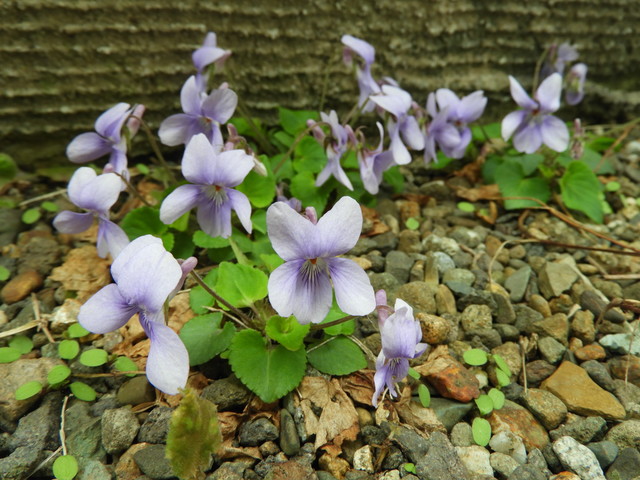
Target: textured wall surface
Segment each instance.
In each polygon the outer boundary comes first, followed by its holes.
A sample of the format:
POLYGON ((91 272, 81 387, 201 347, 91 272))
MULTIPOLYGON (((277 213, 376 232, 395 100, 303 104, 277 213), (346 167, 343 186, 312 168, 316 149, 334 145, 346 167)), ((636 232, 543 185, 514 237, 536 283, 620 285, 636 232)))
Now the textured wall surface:
POLYGON ((268 119, 277 105, 293 108, 318 108, 323 97, 325 108, 349 108, 357 90, 351 72, 342 63, 340 38, 345 32, 365 39, 378 48, 374 76, 392 75, 422 103, 430 91, 445 85, 463 93, 480 88, 487 92, 498 110, 509 103, 507 74, 514 74, 526 85, 538 55, 552 42, 571 41, 579 46, 582 60, 589 64, 594 99, 585 108, 619 119, 632 114, 640 92, 640 0, 395 0, 330 1, 214 0, 203 2, 191 0, 1 0, 0 11, 0 151, 8 151, 21 163, 60 158, 68 141, 79 132, 90 130, 98 114, 119 100, 148 106, 147 119, 155 128, 165 116, 179 111, 178 92, 193 68, 189 56, 209 30, 217 32, 219 45, 234 52, 225 75, 251 112, 268 119))

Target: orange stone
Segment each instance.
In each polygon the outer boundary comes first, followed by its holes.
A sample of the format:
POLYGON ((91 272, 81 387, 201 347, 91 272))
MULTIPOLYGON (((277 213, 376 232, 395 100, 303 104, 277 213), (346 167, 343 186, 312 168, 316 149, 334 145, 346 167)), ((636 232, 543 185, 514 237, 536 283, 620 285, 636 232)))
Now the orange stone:
POLYGON ((581 361, 596 360, 600 360, 606 358, 606 353, 603 347, 598 344, 594 343, 582 347, 575 350, 574 353, 577 359, 581 361))
POLYGON ((10 304, 15 303, 27 297, 32 292, 42 286, 43 282, 43 278, 41 274, 34 270, 28 270, 12 278, 2 289, 0 296, 3 302, 10 304))
POLYGON ((493 411, 487 419, 491 425, 493 434, 505 431, 509 431, 522 438, 523 442, 529 451, 533 448, 543 449, 549 442, 549 438, 546 430, 527 409, 513 402, 506 400, 504 405, 501 409, 493 411))
POLYGON ((480 393, 478 380, 473 374, 460 363, 451 357, 438 359, 442 368, 429 374, 426 379, 443 397, 453 399, 465 403, 479 397, 480 393))

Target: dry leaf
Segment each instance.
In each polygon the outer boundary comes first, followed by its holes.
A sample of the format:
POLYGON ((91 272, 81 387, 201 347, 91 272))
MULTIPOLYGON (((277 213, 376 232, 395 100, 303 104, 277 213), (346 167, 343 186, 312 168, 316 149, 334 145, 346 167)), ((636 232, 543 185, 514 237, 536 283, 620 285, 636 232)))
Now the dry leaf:
POLYGON ((111 282, 111 278, 109 270, 109 261, 98 257, 95 247, 91 246, 84 246, 84 247, 73 249, 69 252, 65 261, 60 267, 54 268, 50 278, 61 283, 66 290, 77 292, 77 300, 83 303, 93 294, 111 282))
POLYGON ((447 430, 437 417, 433 409, 424 407, 419 403, 412 399, 412 389, 407 385, 403 390, 399 401, 393 404, 400 418, 404 424, 411 426, 420 431, 427 432, 439 431, 446 434, 447 430))
POLYGON ((340 378, 340 384, 345 393, 350 396, 353 401, 370 406, 372 405, 372 397, 374 392, 373 377, 375 372, 372 370, 361 370, 340 378))
POLYGON ((462 186, 451 185, 451 187, 455 192, 457 196, 472 202, 483 200, 492 200, 499 199, 501 195, 497 184, 492 184, 488 185, 481 185, 477 187, 471 188, 462 187, 462 186))
POLYGON ((381 234, 386 232, 390 230, 390 227, 386 223, 382 222, 379 218, 378 212, 374 209, 361 205, 361 209, 363 214, 364 224, 371 224, 371 228, 362 235, 367 236, 372 236, 381 234))
POLYGON ((315 449, 325 446, 329 454, 336 455, 340 453, 340 446, 344 440, 354 440, 359 432, 358 416, 353 403, 341 388, 337 379, 327 380, 321 377, 305 377, 298 388, 298 392, 300 396, 299 402, 305 417, 305 427, 308 434, 316 434, 315 449), (313 410, 313 405, 323 410, 318 418, 313 410), (326 444, 330 442, 334 443, 331 447, 326 444))

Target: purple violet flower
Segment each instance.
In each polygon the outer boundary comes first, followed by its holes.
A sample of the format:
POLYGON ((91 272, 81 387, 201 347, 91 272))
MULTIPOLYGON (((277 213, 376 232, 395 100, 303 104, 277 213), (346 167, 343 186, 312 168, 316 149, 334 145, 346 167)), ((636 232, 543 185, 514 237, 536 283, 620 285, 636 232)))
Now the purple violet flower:
POLYGON ((424 147, 424 138, 420 130, 416 118, 408 113, 412 106, 412 100, 409 93, 397 87, 389 85, 382 85, 382 95, 372 95, 370 98, 374 103, 384 110, 390 113, 395 119, 395 121, 390 119, 387 126, 391 140, 390 143, 390 148, 393 153, 395 163, 402 165, 410 163, 412 158, 405 143, 412 149, 421 151, 424 147))
POLYGON ((394 165, 394 157, 390 150, 383 151, 383 142, 384 130, 381 124, 377 122, 380 135, 380 141, 377 147, 373 150, 365 148, 363 144, 360 144, 357 153, 358 161, 360 169, 360 173, 365 190, 373 195, 377 194, 385 171, 394 165))
POLYGON ((198 72, 196 76, 196 83, 201 92, 205 92, 207 87, 208 75, 206 69, 209 65, 214 64, 221 69, 225 61, 231 54, 231 50, 225 50, 217 46, 217 40, 215 32, 208 32, 205 38, 202 46, 195 50, 192 55, 192 61, 198 72))
MULTIPOLYGON (((134 240, 125 248, 111 266, 111 273, 115 282, 104 287, 89 299, 80 309, 78 320, 83 327, 94 333, 105 333, 116 330, 125 325, 133 315, 138 314, 140 323, 151 342, 146 368, 147 376, 150 383, 160 390, 168 394, 176 394, 186 385, 189 369, 189 359, 187 350, 177 334, 165 324, 164 305, 174 291, 182 285, 184 271, 174 257, 164 249, 161 240, 150 235, 145 235, 134 240)), ((191 269, 194 262, 190 259, 185 262, 191 269)))
POLYGON ((53 223, 57 230, 63 233, 74 234, 87 230, 93 223, 94 218, 98 219, 97 249, 99 256, 104 258, 109 252, 114 260, 129 242, 127 235, 119 226, 109 220, 109 210, 117 200, 121 191, 122 180, 114 173, 107 173, 98 176, 92 168, 86 167, 81 167, 74 174, 68 183, 68 196, 75 205, 87 211, 87 213, 79 213, 68 211, 62 211, 54 218, 53 223))
POLYGON ((584 85, 587 73, 587 65, 583 63, 577 63, 571 67, 565 78, 566 89, 565 92, 565 99, 568 104, 573 106, 581 102, 584 96, 584 85))
POLYGON ((166 224, 172 223, 189 210, 197 207, 197 219, 202 230, 210 236, 228 238, 231 234, 231 211, 235 210, 240 221, 247 232, 252 232, 251 208, 248 198, 242 193, 232 188, 240 184, 254 166, 253 158, 242 150, 216 151, 204 134, 196 134, 186 147, 182 162, 182 171, 184 176, 191 184, 179 186, 163 200, 160 210, 160 219, 166 224))
POLYGON ((509 114, 502 120, 502 137, 506 142, 513 134, 513 144, 516 150, 529 154, 535 152, 543 143, 553 150, 560 152, 565 151, 569 143, 569 132, 564 122, 551 114, 559 109, 562 84, 562 78, 559 73, 555 73, 543 79, 532 100, 515 78, 509 76, 512 97, 522 109, 509 114))
POLYGON ((349 141, 355 145, 355 136, 352 129, 349 125, 343 126, 339 123, 338 117, 336 112, 333 109, 328 116, 323 112, 320 113, 321 121, 329 124, 331 133, 327 141, 325 133, 314 121, 310 120, 306 123, 313 128, 313 134, 317 141, 326 145, 327 164, 318 175, 315 184, 318 187, 322 186, 332 175, 350 190, 353 190, 353 186, 340 164, 341 157, 347 152, 349 141))
POLYGON ((402 300, 398 298, 395 303, 395 311, 381 322, 381 335, 382 349, 376 361, 376 372, 374 378, 375 390, 372 400, 373 407, 377 407, 378 398, 386 386, 391 397, 397 397, 395 385, 406 377, 409 369, 409 360, 422 355, 429 346, 425 343, 420 343, 422 332, 419 322, 414 319, 412 307, 402 300))
POLYGON ((284 202, 276 202, 267 209, 267 227, 269 237, 276 252, 286 262, 271 273, 268 283, 269 301, 278 314, 286 318, 293 314, 301 324, 318 323, 325 318, 332 305, 332 282, 334 287, 337 304, 346 313, 352 315, 366 315, 374 309, 376 304, 373 289, 366 273, 352 260, 338 257, 353 248, 360 236, 363 221, 360 207, 356 201, 349 197, 343 197, 323 217, 316 221, 315 209, 308 208, 307 217, 300 215, 284 202))
MULTIPOLYGON (((118 103, 99 116, 94 125, 95 131, 83 133, 74 138, 67 147, 66 154, 70 161, 74 163, 86 163, 109 154, 108 164, 115 173, 126 175, 127 163, 126 153, 127 149, 126 137, 122 135, 122 128, 132 115, 140 118, 145 109, 141 104, 132 109, 128 103, 118 103)), ((136 133, 139 125, 139 120, 135 119, 128 124, 130 137, 136 133)))
POLYGON ((370 95, 380 93, 381 89, 377 82, 373 79, 371 72, 371 66, 375 59, 375 51, 374 47, 365 41, 349 35, 343 35, 340 41, 345 45, 344 56, 344 63, 349 66, 353 63, 353 53, 357 54, 362 59, 364 64, 356 67, 356 74, 360 92, 359 96, 358 105, 365 112, 371 111, 376 107, 373 103, 368 101, 370 95))
POLYGON ((222 149, 224 144, 220 125, 226 123, 234 113, 238 99, 237 94, 229 88, 221 88, 214 90, 208 95, 202 92, 198 87, 195 76, 190 76, 181 89, 181 105, 184 113, 172 115, 165 119, 160 125, 159 136, 163 144, 170 146, 175 146, 181 144, 187 145, 193 136, 201 133, 205 134, 211 144, 215 146, 218 150, 222 149))
POLYGON ((425 144, 429 144, 429 147, 425 146, 425 156, 436 150, 430 146, 436 142, 445 155, 451 158, 458 159, 463 157, 466 149, 472 138, 471 130, 467 125, 480 117, 484 110, 487 100, 482 91, 476 91, 460 99, 452 90, 442 88, 429 95, 427 103, 427 111, 434 120, 427 130, 427 135, 433 138, 425 138, 425 144), (442 119, 435 120, 439 113, 446 118, 442 119), (456 129, 457 135, 449 128, 450 124, 456 129))
POLYGON ((559 45, 560 46, 554 44, 549 47, 546 58, 541 71, 541 78, 545 78, 554 73, 563 73, 566 65, 578 59, 579 55, 577 49, 573 46, 566 42, 559 45))

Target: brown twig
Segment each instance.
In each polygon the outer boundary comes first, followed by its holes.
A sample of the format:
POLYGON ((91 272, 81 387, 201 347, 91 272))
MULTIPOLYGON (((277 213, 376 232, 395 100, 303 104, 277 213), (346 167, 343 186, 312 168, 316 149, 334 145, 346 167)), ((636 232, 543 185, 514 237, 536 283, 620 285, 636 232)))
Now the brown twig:
POLYGON ((351 315, 347 315, 349 316, 343 317, 341 318, 330 322, 317 324, 313 324, 310 328, 311 331, 314 331, 323 329, 340 324, 355 318, 355 316, 351 315))
POLYGON ((204 281, 193 269, 190 273, 194 278, 196 282, 208 293, 221 304, 223 305, 233 312, 237 316, 241 318, 248 324, 252 323, 251 319, 243 312, 239 309, 235 307, 228 302, 217 294, 213 289, 207 285, 204 281))
POLYGON ((48 320, 42 317, 40 311, 39 302, 35 293, 32 293, 31 296, 33 307, 35 319, 38 324, 38 328, 42 330, 45 335, 50 343, 55 343, 55 340, 52 335, 48 328, 48 320))

